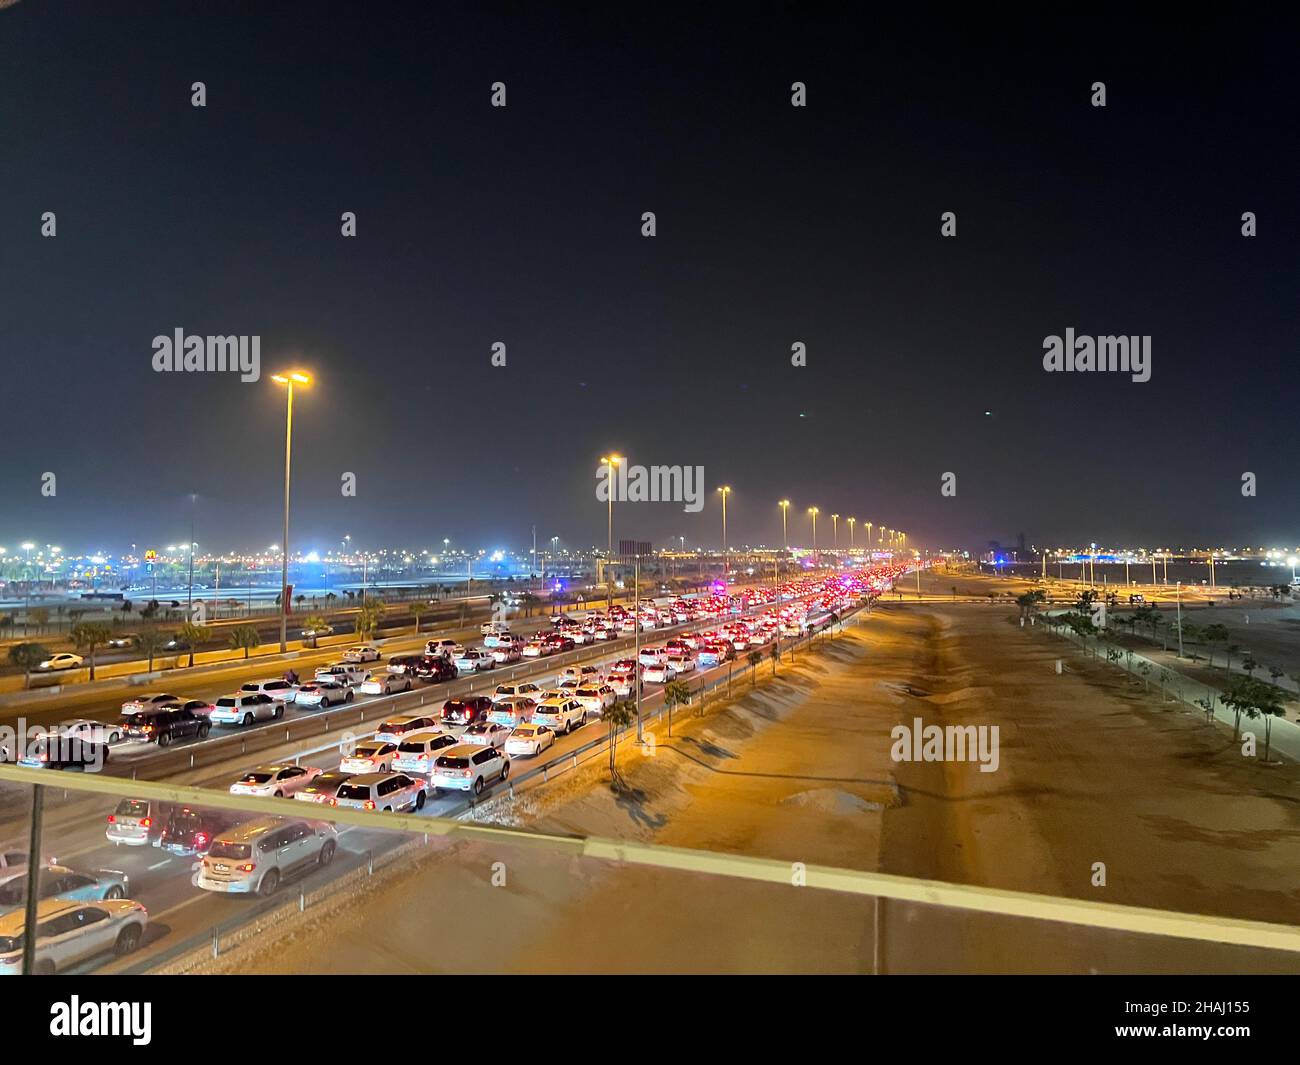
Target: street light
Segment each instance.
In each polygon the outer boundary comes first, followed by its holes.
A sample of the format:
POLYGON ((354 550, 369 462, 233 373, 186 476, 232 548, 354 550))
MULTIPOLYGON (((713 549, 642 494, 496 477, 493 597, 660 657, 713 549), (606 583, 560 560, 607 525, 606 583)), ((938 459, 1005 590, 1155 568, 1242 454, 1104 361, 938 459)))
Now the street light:
POLYGON ((871 552, 871 531, 873 527, 873 523, 868 521, 864 523, 868 533, 868 552, 871 552))
POLYGON ((608 490, 607 552, 605 562, 607 590, 607 605, 612 607, 612 581, 609 568, 612 558, 612 523, 615 477, 614 467, 623 461, 623 457, 612 452, 609 456, 602 456, 600 461, 607 466, 608 476, 607 484, 608 490))
POLYGON ((788 554, 788 529, 787 522, 788 510, 791 504, 789 499, 779 501, 778 505, 782 508, 783 524, 783 548, 788 554))
POLYGON ((724 586, 727 584, 729 575, 729 564, 727 548, 726 509, 726 505, 727 497, 732 490, 730 486, 721 486, 716 490, 720 493, 722 500, 722 532, 724 567, 724 586))
POLYGON ((286 386, 287 393, 284 479, 284 499, 282 551, 281 607, 280 616, 280 654, 287 651, 287 622, 289 603, 288 574, 292 424, 294 385, 308 386, 313 379, 308 374, 300 370, 292 370, 270 376, 273 382, 286 386))
POLYGON ((833 523, 833 548, 835 552, 838 552, 838 521, 839 517, 838 513, 834 513, 831 515, 833 523))
POLYGON ((857 520, 854 516, 847 518, 850 531, 850 552, 852 552, 854 545, 854 528, 857 520))
POLYGON ((812 526, 812 554, 814 568, 817 563, 816 544, 816 519, 820 509, 814 506, 809 508, 807 512, 811 516, 812 526))

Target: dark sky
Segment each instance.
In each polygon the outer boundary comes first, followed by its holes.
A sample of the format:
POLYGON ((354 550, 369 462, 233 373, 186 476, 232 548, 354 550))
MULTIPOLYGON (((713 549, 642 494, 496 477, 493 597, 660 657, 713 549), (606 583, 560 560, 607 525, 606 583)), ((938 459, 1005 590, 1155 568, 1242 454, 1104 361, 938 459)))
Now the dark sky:
POLYGON ((152 337, 173 331, 262 336, 264 373, 299 360, 320 378, 300 400, 295 436, 295 544, 328 548, 348 531, 358 544, 524 546, 531 523, 574 544, 604 543, 604 509, 594 498, 595 460, 611 447, 644 464, 704 465, 710 500, 701 515, 664 503, 621 508, 618 533, 719 541, 716 485, 729 482, 732 543, 780 540, 779 497, 843 514, 904 528, 928 545, 1030 541, 1296 543, 1300 512, 1294 451, 1300 165, 1295 27, 1251 19, 1150 28, 1126 20, 966 25, 936 14, 891 24, 852 7, 572 8, 361 4, 22 3, 0 12, 0 304, 6 461, 0 465, 0 538, 114 549, 184 538, 191 490, 200 493, 198 542, 209 548, 261 547, 279 540, 283 394, 271 382, 152 372, 152 337), (1153 378, 1043 373, 1043 338, 1072 326, 1081 334, 1151 334, 1153 378), (359 237, 339 236, 342 211, 358 212, 359 237), (792 81, 808 83, 808 108, 790 107, 792 81), (489 107, 490 84, 507 83, 508 108, 489 107), (58 237, 40 237, 40 214, 57 211, 58 237), (938 236, 945 210, 958 213, 958 238, 938 236), (1241 472, 1258 474, 1258 498, 1241 498, 1241 472), (1257 212, 1259 237, 1239 235, 1244 210, 1257 212), (659 236, 639 236, 644 210, 657 212, 659 236), (488 365, 496 340, 508 344, 508 368, 488 365), (358 475, 358 498, 340 496, 342 472, 358 475), (942 472, 957 473, 957 498, 940 497, 942 472), (190 107, 194 80, 207 83, 208 107, 190 107), (808 367, 790 367, 793 342, 808 344, 808 367), (1089 106, 1095 80, 1107 83, 1108 107, 1089 106), (57 497, 40 496, 42 472, 58 474, 57 497))

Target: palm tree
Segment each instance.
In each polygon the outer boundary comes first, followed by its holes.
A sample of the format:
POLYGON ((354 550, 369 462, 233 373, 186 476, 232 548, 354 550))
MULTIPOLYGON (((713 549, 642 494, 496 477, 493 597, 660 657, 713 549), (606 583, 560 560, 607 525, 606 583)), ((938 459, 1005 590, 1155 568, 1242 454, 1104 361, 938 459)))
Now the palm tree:
POLYGON ((414 619, 415 625, 415 634, 419 636, 421 629, 421 618, 428 611, 425 603, 417 602, 410 607, 410 612, 414 619))
POLYGON ((355 622, 355 629, 358 636, 362 639, 370 639, 377 629, 379 621, 385 610, 383 603, 373 600, 366 600, 358 610, 355 622))
POLYGON ((777 676, 777 667, 780 660, 780 643, 779 638, 773 640, 768 653, 772 663, 773 677, 777 676))
POLYGON ((168 639, 167 635, 150 627, 134 637, 133 642, 135 649, 147 657, 147 672, 153 672, 153 665, 155 657, 164 649, 168 639))
POLYGON ((690 692, 689 685, 684 681, 675 679, 664 686, 665 705, 668 712, 668 735, 672 736, 672 713, 674 708, 688 704, 690 700, 690 692))
POLYGON ((1273 716, 1284 716, 1280 691, 1274 687, 1250 677, 1237 680, 1230 689, 1220 697, 1224 704, 1234 711, 1236 723, 1234 731, 1234 741, 1238 738, 1240 717, 1244 713, 1250 720, 1262 716, 1265 720, 1266 735, 1265 764, 1269 761, 1271 742, 1271 720, 1273 716))
POLYGON ((1218 622, 1205 627, 1202 634, 1202 638, 1210 649, 1209 664, 1213 668, 1213 650, 1216 645, 1228 641, 1230 634, 1226 627, 1218 622))
POLYGON ((46 647, 38 643, 31 642, 17 643, 10 647, 8 653, 8 660, 10 664, 22 669, 24 673, 24 688, 30 688, 30 672, 51 656, 46 647))
POLYGON ((757 668, 762 661, 763 655, 761 651, 756 649, 750 651, 746 656, 751 668, 751 688, 755 686, 756 682, 757 668))
POLYGON ((624 731, 636 722, 636 709, 634 700, 624 699, 616 702, 602 712, 602 720, 607 727, 609 764, 611 787, 617 792, 625 789, 625 784, 617 769, 616 760, 616 750, 620 732, 624 731))
POLYGON ((328 624, 326 618, 319 614, 313 614, 304 619, 303 624, 305 630, 312 633, 310 640, 310 646, 315 649, 318 645, 318 635, 328 624))
POLYGON ((1231 662, 1232 656, 1241 650, 1240 645, 1233 643, 1235 644, 1229 644, 1225 649, 1227 661, 1227 670, 1231 673, 1231 662))
POLYGON ((186 622, 181 626, 178 635, 180 639, 188 649, 188 667, 193 667, 196 647, 207 637, 207 631, 204 627, 192 622, 186 622))
POLYGON ((95 676, 95 656, 97 649, 111 637, 111 627, 104 623, 91 623, 83 622, 74 627, 69 635, 75 646, 80 650, 84 650, 89 658, 89 679, 94 682, 95 676))
POLYGON ((1252 680, 1254 671, 1259 668, 1259 664, 1255 658, 1248 652, 1243 659, 1242 664, 1242 668, 1252 680))
POLYGON ((249 659, 250 651, 260 645, 260 636, 256 627, 251 625, 241 625, 233 629, 229 635, 229 643, 232 649, 242 649, 244 653, 244 660, 249 659))

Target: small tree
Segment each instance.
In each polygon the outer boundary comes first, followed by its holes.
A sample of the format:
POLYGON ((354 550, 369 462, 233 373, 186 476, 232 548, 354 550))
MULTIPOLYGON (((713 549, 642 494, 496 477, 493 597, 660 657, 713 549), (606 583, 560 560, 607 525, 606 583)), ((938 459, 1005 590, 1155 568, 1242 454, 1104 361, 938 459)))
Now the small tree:
POLYGON ((154 629, 147 629, 133 638, 133 644, 136 650, 147 657, 147 672, 152 672, 155 657, 164 649, 168 639, 167 635, 154 629))
POLYGON ((1142 674, 1144 682, 1144 690, 1149 692, 1149 675, 1151 671, 1151 665, 1143 660, 1139 667, 1139 672, 1142 674))
POLYGON ((1213 650, 1219 643, 1226 643, 1230 636, 1229 632, 1225 625, 1218 623, 1206 625, 1201 637, 1210 649, 1209 664, 1213 668, 1213 650))
POLYGON ((773 678, 777 676, 777 669, 780 659, 780 643, 779 639, 774 639, 769 649, 768 653, 772 663, 773 678))
POLYGON ((85 652, 89 658, 89 678, 92 682, 95 678, 95 656, 97 649, 107 641, 112 635, 110 626, 104 623, 91 623, 83 622, 74 627, 69 635, 77 649, 85 652))
POLYGON ((668 712, 668 722, 669 736, 672 736, 672 712, 676 707, 688 704, 690 700, 690 690, 687 682, 677 679, 668 683, 664 688, 665 705, 668 712))
POLYGON ((178 634, 180 639, 188 649, 188 666, 193 667, 194 663, 196 647, 207 638, 207 631, 204 627, 193 622, 186 622, 181 627, 178 634))
POLYGON ((1231 664, 1233 655, 1239 653, 1241 649, 1239 645, 1234 643, 1226 646, 1225 651, 1227 658, 1227 669, 1230 673, 1232 668, 1231 664))
POLYGON ((748 662, 751 667, 751 687, 755 687, 756 679, 757 668, 761 663, 763 656, 761 651, 755 649, 748 652, 746 657, 748 662))
POLYGON ((313 614, 304 619, 303 625, 305 630, 311 633, 309 639, 311 648, 317 648, 318 635, 328 624, 326 618, 319 614, 313 614))
POLYGON ((8 651, 8 660, 10 664, 24 671, 24 688, 30 688, 30 674, 40 663, 50 657, 50 652, 45 646, 34 642, 23 642, 11 646, 8 651))
POLYGON ((1159 670, 1158 677, 1163 702, 1165 694, 1165 688, 1170 678, 1170 674, 1167 670, 1163 668, 1159 670))
POLYGON ((1242 668, 1247 674, 1250 679, 1254 679, 1252 674, 1259 668, 1259 664, 1252 654, 1248 653, 1244 656, 1242 663, 1242 668))
POLYGON ((421 629, 421 618, 427 611, 426 605, 420 602, 412 603, 410 611, 415 623, 415 634, 419 636, 421 629))
POLYGON ((232 649, 244 650, 244 660, 248 659, 251 651, 260 645, 260 636, 256 627, 251 625, 242 625, 234 628, 229 635, 229 643, 232 649))
POLYGON ((356 617, 355 626, 357 635, 363 639, 370 639, 378 628, 378 623, 385 610, 383 603, 373 600, 368 600, 359 607, 356 617))
POLYGON ((626 785, 617 768, 616 753, 620 733, 631 727, 636 722, 636 709, 634 700, 624 699, 615 702, 603 712, 602 719, 607 728, 609 765, 611 788, 617 792, 625 791, 626 785))
POLYGON ((1231 688, 1220 699, 1235 713, 1234 741, 1238 738, 1240 718, 1243 713, 1251 719, 1263 716, 1265 720, 1266 735, 1265 762, 1269 760, 1271 740, 1271 717, 1283 715, 1281 693, 1277 688, 1248 676, 1235 682, 1231 688))

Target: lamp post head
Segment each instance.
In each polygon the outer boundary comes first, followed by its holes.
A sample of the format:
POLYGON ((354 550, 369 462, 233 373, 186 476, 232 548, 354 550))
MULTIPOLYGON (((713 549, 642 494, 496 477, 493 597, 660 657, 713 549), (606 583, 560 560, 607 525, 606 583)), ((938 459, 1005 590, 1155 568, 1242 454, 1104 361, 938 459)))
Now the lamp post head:
POLYGON ((312 379, 311 375, 304 371, 303 370, 287 370, 281 373, 271 375, 271 379, 278 384, 291 384, 307 385, 311 383, 312 379))

